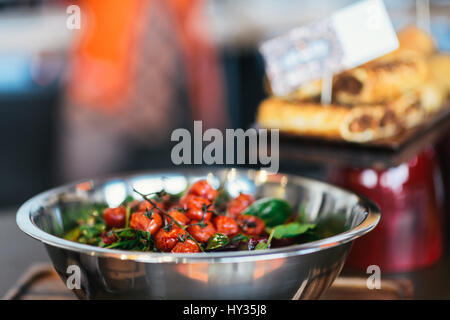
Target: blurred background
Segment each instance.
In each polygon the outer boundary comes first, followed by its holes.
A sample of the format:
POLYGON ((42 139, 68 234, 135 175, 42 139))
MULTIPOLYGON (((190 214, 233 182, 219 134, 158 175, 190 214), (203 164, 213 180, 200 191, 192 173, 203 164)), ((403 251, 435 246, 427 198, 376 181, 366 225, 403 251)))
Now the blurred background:
MULTIPOLYGON (((92 178, 125 171, 148 170, 171 167, 170 152, 174 143, 170 143, 170 134, 176 128, 191 128, 194 120, 203 120, 203 128, 247 128, 253 125, 258 104, 265 98, 263 61, 256 48, 260 42, 299 26, 327 17, 333 12, 356 1, 350 0, 70 0, 0 0, 0 190, 0 223, 1 257, 0 296, 8 289, 31 263, 48 260, 43 247, 20 233, 15 224, 15 210, 23 201, 44 190, 77 179, 92 178), (74 11, 68 10, 72 4, 80 7, 80 29, 69 28, 74 11)), ((373 195, 384 199, 384 220, 392 234, 404 235, 401 230, 412 230, 405 245, 425 239, 416 233, 425 223, 430 210, 414 211, 424 195, 416 185, 424 185, 421 175, 408 197, 398 195, 399 210, 390 210, 392 199, 375 190, 373 195), (396 212, 401 211, 403 219, 396 212)), ((424 271, 415 286, 419 298, 450 298, 449 257, 448 253, 442 263, 424 271)), ((450 52, 450 0, 430 0, 431 30, 440 51, 450 52)), ((416 0, 384 0, 394 26, 398 29, 416 22, 416 0)), ((281 161, 280 170, 326 179, 325 169, 313 163, 296 163, 294 168, 281 161)), ((448 138, 440 146, 443 157, 441 168, 448 184, 446 197, 450 200, 450 142, 448 138)), ((389 244, 396 248, 395 253, 405 251, 394 236, 389 244)), ((417 255, 429 251, 427 246, 410 246, 417 255)), ((450 225, 447 213, 447 230, 450 225)))
MULTIPOLYGON (((16 1, 0 0, 0 179, 0 207, 16 205, 39 192, 68 181, 124 171, 170 167, 170 135, 173 129, 183 127, 190 128, 193 120, 203 120, 204 127, 228 128, 246 128, 252 125, 257 106, 265 96, 263 82, 264 64, 257 50, 258 43, 293 28, 327 16, 332 12, 355 1, 341 0, 318 1, 308 0, 145 0, 16 1), (70 14, 65 10, 74 3, 81 8, 80 29, 70 29, 65 25, 70 14)), ((450 51, 450 0, 431 0, 432 30, 441 51, 450 51)), ((385 0, 394 25, 398 28, 415 22, 415 0, 385 0)), ((305 165, 304 174, 320 176, 320 169, 305 165)))

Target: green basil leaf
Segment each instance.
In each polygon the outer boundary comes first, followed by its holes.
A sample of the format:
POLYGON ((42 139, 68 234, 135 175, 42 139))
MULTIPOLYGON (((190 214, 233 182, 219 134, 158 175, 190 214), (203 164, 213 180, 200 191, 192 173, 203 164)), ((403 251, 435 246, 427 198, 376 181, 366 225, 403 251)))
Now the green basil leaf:
POLYGON ((231 239, 233 243, 234 242, 238 242, 241 241, 248 242, 250 239, 250 237, 242 234, 240 232, 239 234, 235 236, 231 239))
POLYGON ((211 250, 218 249, 218 248, 226 246, 230 241, 228 237, 225 235, 220 233, 216 233, 209 239, 207 245, 206 250, 211 250))
POLYGON ((276 226, 284 223, 288 220, 292 213, 292 209, 290 205, 284 200, 276 198, 263 198, 256 201, 247 208, 243 213, 245 215, 251 215, 256 216, 262 219, 268 227, 276 226))
POLYGON ((287 224, 276 226, 274 229, 274 237, 277 239, 288 238, 295 237, 306 232, 311 229, 315 228, 315 224, 301 224, 297 222, 293 222, 287 224))
POLYGON ((80 236, 81 232, 79 227, 77 227, 67 232, 63 237, 64 239, 72 241, 77 241, 77 240, 80 236))
POLYGON ((271 229, 273 230, 271 231, 268 239, 267 242, 264 242, 262 241, 257 244, 254 250, 265 250, 270 248, 270 245, 275 232, 275 229, 271 229))
POLYGON ((254 250, 264 250, 268 249, 268 243, 267 243, 263 241, 260 242, 256 245, 254 250))
POLYGON ((101 234, 101 232, 105 231, 107 229, 106 228, 104 224, 96 224, 92 225, 84 225, 80 226, 80 231, 83 236, 89 239, 92 238, 96 237, 101 234))
POLYGON ((132 238, 136 236, 137 230, 129 228, 122 228, 124 229, 116 230, 116 235, 120 238, 132 238))

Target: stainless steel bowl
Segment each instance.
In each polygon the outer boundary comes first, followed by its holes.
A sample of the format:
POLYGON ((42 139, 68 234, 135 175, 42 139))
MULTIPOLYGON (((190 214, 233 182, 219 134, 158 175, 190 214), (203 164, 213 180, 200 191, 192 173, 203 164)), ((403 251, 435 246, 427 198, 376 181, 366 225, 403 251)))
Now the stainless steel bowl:
POLYGON ((81 274, 80 289, 73 289, 79 298, 90 299, 314 299, 319 297, 332 283, 341 271, 351 246, 352 241, 373 229, 380 219, 379 209, 370 201, 345 190, 318 181, 291 175, 268 175, 265 171, 215 169, 131 174, 107 179, 83 181, 54 189, 36 196, 21 206, 17 214, 17 223, 21 230, 44 243, 56 270, 66 284, 68 279, 73 284, 73 265, 78 266, 81 274), (132 188, 145 193, 159 190, 164 187, 169 192, 179 192, 198 178, 206 178, 216 187, 222 182, 231 195, 237 195, 240 191, 253 194, 257 197, 270 196, 285 198, 304 219, 318 224, 319 228, 327 237, 318 241, 269 250, 183 254, 151 253, 105 249, 64 240, 60 236, 69 228, 73 217, 71 208, 97 202, 107 203, 112 206, 119 204, 128 195, 133 195, 132 188))

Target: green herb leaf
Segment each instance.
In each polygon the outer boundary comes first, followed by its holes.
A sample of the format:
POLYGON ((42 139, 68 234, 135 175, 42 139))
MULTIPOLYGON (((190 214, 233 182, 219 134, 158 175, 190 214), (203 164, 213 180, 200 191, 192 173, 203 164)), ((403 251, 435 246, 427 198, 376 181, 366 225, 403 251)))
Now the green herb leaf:
POLYGON ((79 227, 76 227, 65 234, 63 238, 67 240, 73 241, 77 241, 80 236, 81 232, 79 227))
POLYGON ((220 233, 216 233, 210 238, 207 244, 206 250, 211 250, 218 249, 218 248, 226 246, 230 241, 228 237, 228 236, 225 235, 220 233))
POLYGON ((257 244, 254 250, 265 250, 270 248, 270 245, 275 232, 275 228, 274 230, 273 228, 266 243, 262 241, 257 244))
POLYGON ((301 224, 297 222, 293 222, 288 224, 280 225, 277 226, 273 229, 274 233, 274 237, 277 239, 288 238, 295 237, 306 232, 311 229, 315 228, 315 224, 301 224))
POLYGON ((279 225, 285 223, 292 213, 292 209, 290 205, 284 200, 276 198, 263 198, 256 201, 246 209, 243 213, 245 215, 251 215, 256 216, 260 218, 265 222, 267 226, 271 227, 279 225))
POLYGON ((248 242, 250 239, 250 237, 242 234, 240 232, 239 234, 232 238, 232 242, 237 242, 241 241, 248 242))
POLYGON ((99 236, 102 232, 106 230, 106 228, 105 224, 99 223, 100 224, 88 225, 81 225, 80 227, 80 231, 83 236, 89 239, 99 236))
POLYGON ((72 205, 64 210, 63 230, 72 230, 78 226, 83 225, 92 224, 90 225, 99 223, 104 224, 102 214, 104 210, 108 206, 105 204, 83 204, 81 205, 72 205))
POLYGON ((262 241, 260 242, 256 245, 254 250, 264 250, 268 249, 268 244, 266 242, 262 241))
POLYGON ((149 232, 127 228, 122 229, 114 230, 113 231, 118 238, 117 241, 105 247, 111 249, 113 248, 126 250, 149 251, 154 250, 154 243, 149 232))

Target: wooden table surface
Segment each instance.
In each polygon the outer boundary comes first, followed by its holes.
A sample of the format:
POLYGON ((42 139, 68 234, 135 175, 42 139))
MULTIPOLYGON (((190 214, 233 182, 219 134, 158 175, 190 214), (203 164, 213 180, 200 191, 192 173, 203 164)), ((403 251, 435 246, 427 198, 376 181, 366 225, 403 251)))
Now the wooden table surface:
POLYGON ((15 219, 16 208, 0 209, 0 254, 0 296, 1 298, 33 262, 49 262, 49 258, 43 245, 39 242, 26 235, 19 230, 16 224, 15 219))

